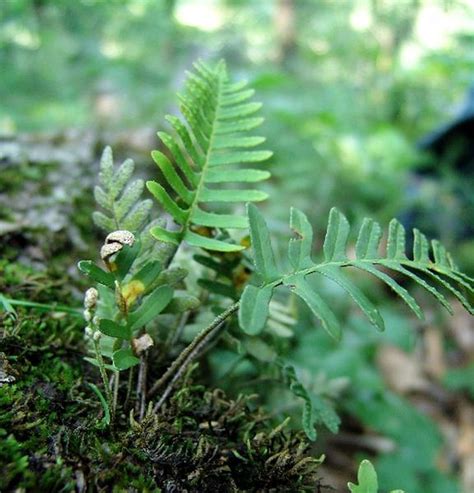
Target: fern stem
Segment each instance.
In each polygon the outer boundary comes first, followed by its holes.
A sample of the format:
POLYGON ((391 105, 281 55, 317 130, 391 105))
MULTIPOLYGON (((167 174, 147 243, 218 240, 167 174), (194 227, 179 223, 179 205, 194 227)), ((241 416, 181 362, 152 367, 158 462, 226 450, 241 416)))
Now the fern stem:
POLYGON ((224 322, 237 311, 240 305, 240 301, 238 301, 225 310, 225 311, 215 318, 211 324, 200 332, 194 339, 180 354, 174 361, 162 376, 151 388, 148 394, 149 399, 171 378, 171 382, 163 395, 155 407, 157 409, 164 401, 175 383, 189 365, 206 345, 209 342, 217 335, 224 326, 224 322))
POLYGON ((120 372, 115 370, 114 375, 115 377, 114 382, 113 401, 113 414, 115 417, 115 413, 117 408, 118 400, 119 384, 120 376, 120 372))
POLYGON ((111 423, 114 423, 115 416, 114 399, 111 392, 107 375, 105 368, 105 364, 100 350, 99 343, 97 340, 93 340, 94 349, 95 351, 100 373, 103 383, 108 405, 110 410, 111 416, 111 423))

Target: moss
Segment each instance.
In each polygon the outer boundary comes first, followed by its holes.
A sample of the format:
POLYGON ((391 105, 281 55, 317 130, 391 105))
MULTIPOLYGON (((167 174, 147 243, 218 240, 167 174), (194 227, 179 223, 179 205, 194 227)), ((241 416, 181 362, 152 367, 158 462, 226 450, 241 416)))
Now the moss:
MULTIPOLYGON (((102 407, 85 382, 98 384, 98 371, 82 360, 85 353, 82 322, 68 317, 30 311, 18 306, 16 318, 1 313, 0 346, 1 371, 9 377, 0 392, 0 492, 21 489, 27 492, 112 491, 163 492, 314 491, 318 461, 311 457, 302 436, 271 427, 270 422, 261 410, 255 408, 252 398, 242 396, 235 400, 228 399, 221 390, 211 390, 193 383, 189 376, 159 414, 148 413, 143 421, 138 423, 121 414, 113 430, 101 428, 102 407)), ((1 262, 0 267, 5 274, 0 289, 9 288, 12 292, 28 294, 30 300, 66 299, 61 283, 47 279, 32 269, 15 263, 1 262)), ((121 388, 119 397, 124 398, 126 388, 121 388)))
POLYGON ((159 414, 148 413, 140 424, 122 415, 114 430, 100 428, 101 407, 84 383, 84 374, 90 382, 97 377, 96 372, 83 362, 81 351, 70 351, 67 347, 72 341, 79 349, 82 340, 81 329, 76 325, 73 339, 64 329, 69 322, 37 314, 35 325, 33 317, 25 319, 20 336, 7 336, 0 340, 0 348, 8 365, 8 372, 15 375, 16 381, 3 386, 0 396, 0 435, 4 445, 0 453, 0 491, 11 491, 22 487, 26 491, 135 491, 166 492, 313 491, 316 483, 317 461, 309 455, 308 447, 299 435, 270 427, 269 422, 260 409, 254 409, 251 397, 240 397, 235 400, 228 399, 221 390, 210 390, 192 383, 188 377, 181 388, 159 414))
POLYGON ((269 426, 267 417, 258 409, 252 411, 251 398, 242 396, 235 400, 229 400, 221 390, 207 390, 201 386, 188 385, 179 391, 160 415, 149 414, 141 423, 132 423, 132 429, 127 436, 127 449, 147 466, 147 472, 165 492, 178 491, 200 492, 223 491, 235 492, 242 491, 313 491, 316 483, 317 460, 311 457, 302 437, 278 428, 273 430, 269 426))

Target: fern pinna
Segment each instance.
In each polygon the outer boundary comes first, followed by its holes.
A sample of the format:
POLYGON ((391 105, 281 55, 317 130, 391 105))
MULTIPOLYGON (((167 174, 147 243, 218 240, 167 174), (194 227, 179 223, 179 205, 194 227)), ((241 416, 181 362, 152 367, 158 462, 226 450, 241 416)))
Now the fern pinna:
POLYGON ((158 225, 150 231, 158 240, 179 245, 183 240, 190 245, 216 251, 238 251, 244 247, 216 237, 210 237, 208 228, 217 229, 243 229, 248 227, 247 218, 205 210, 209 204, 263 201, 268 195, 260 190, 234 188, 236 183, 252 183, 264 180, 270 176, 268 171, 249 168, 237 168, 238 164, 255 163, 268 159, 272 153, 265 150, 249 150, 264 142, 264 137, 249 135, 249 131, 259 126, 264 119, 253 116, 261 107, 261 103, 247 102, 255 91, 246 88, 246 82, 233 83, 229 81, 223 61, 213 69, 201 63, 195 65, 196 73, 189 73, 184 93, 180 98, 180 108, 185 121, 173 116, 166 117, 174 130, 173 135, 163 132, 158 134, 167 149, 167 154, 156 150, 151 155, 159 167, 166 181, 166 187, 155 181, 146 182, 148 189, 179 226, 175 231, 158 225))
POLYGON ((93 212, 93 220, 96 225, 106 232, 117 230, 128 230, 135 233, 142 230, 147 223, 152 205, 152 201, 148 199, 140 200, 144 189, 144 181, 140 179, 131 180, 135 167, 133 160, 127 158, 118 168, 114 167, 112 150, 108 145, 103 152, 100 163, 99 184, 94 189, 94 196, 98 205, 102 208, 104 212, 98 211, 93 212))
POLYGON ((384 271, 378 270, 376 265, 408 277, 432 294, 448 311, 452 311, 449 301, 436 287, 441 286, 454 295, 472 315, 473 308, 468 299, 474 291, 474 280, 459 271, 448 252, 436 240, 429 243, 425 236, 415 229, 412 260, 406 255, 404 227, 395 219, 390 222, 385 255, 381 255, 379 250, 382 234, 380 224, 365 218, 358 235, 354 258, 349 258, 346 252, 349 233, 349 224, 345 216, 333 207, 331 211, 323 248, 325 259, 316 264, 311 257, 313 233, 310 223, 304 214, 296 208, 291 209, 290 226, 297 236, 289 241, 288 256, 292 269, 289 273, 282 273, 275 262, 267 226, 257 207, 251 204, 247 208, 255 262, 257 284, 247 285, 242 296, 239 317, 241 328, 249 334, 257 334, 263 329, 268 316, 269 306, 275 287, 282 285, 286 286, 303 300, 321 322, 326 331, 337 340, 341 334, 341 326, 334 312, 312 285, 313 275, 320 274, 340 285, 353 299, 372 323, 380 330, 384 330, 384 322, 378 310, 367 297, 342 271, 342 267, 354 267, 369 273, 385 283, 400 296, 420 319, 424 314, 411 294, 384 271))

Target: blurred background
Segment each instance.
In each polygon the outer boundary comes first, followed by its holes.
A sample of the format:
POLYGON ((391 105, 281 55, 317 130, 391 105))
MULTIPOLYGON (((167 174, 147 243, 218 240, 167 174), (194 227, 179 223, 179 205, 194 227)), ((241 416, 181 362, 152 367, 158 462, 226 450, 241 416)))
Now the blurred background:
MULTIPOLYGON (((269 166, 273 176, 268 186, 272 198, 264 205, 275 235, 286 239, 289 205, 298 206, 310 216, 321 243, 329 209, 335 205, 357 226, 367 214, 386 224, 395 215, 409 228, 416 226, 447 244, 464 270, 474 272, 474 2, 470 0, 205 0, 1 0, 0 5, 0 240, 4 256, 12 245, 26 264, 41 270, 50 258, 61 255, 66 244, 83 253, 90 245, 90 212, 93 208, 92 187, 96 179, 98 157, 105 143, 112 145, 117 157, 135 157, 139 174, 152 176, 155 169, 148 152, 160 146, 155 133, 164 127, 164 114, 177 112, 175 92, 181 90, 186 72, 197 58, 212 62, 224 58, 233 79, 248 79, 264 106, 265 124, 261 130, 274 154, 269 166)), ((329 484, 343 484, 354 463, 354 454, 376 457, 382 488, 401 487, 412 493, 474 492, 474 340, 472 320, 459 309, 451 319, 433 307, 424 325, 415 321, 377 285, 372 296, 379 298, 389 324, 385 335, 374 334, 335 290, 332 299, 351 329, 339 346, 318 331, 307 331, 300 322, 288 355, 314 385, 340 393, 338 410, 343 416, 342 434, 326 437, 320 446, 328 458, 324 476, 329 484)))

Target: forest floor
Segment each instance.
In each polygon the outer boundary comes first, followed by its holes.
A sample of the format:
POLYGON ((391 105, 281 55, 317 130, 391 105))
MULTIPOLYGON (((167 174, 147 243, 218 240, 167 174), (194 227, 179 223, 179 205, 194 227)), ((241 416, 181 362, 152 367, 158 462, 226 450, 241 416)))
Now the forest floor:
MULTIPOLYGON (((159 416, 150 416, 139 424, 124 413, 113 431, 104 427, 100 404, 86 383, 98 383, 98 373, 84 361, 83 321, 64 314, 39 312, 18 307, 16 315, 0 311, 0 491, 160 491, 299 491, 346 491, 347 480, 353 480, 357 454, 362 451, 374 456, 393 449, 395 443, 348 415, 340 433, 328 439, 324 452, 328 459, 322 466, 312 457, 311 447, 296 433, 272 428, 264 412, 253 405, 250 398, 227 397, 219 390, 206 388, 199 384, 199 374, 188 376, 182 387, 159 416)), ((65 137, 13 139, 0 144, 0 295, 43 303, 56 302, 81 307, 85 285, 75 267, 78 259, 92 257, 99 240, 91 229, 92 187, 98 171, 89 164, 96 162, 96 151, 101 145, 100 139, 82 135, 65 137)), ((376 361, 387 387, 410 402, 436 423, 444 439, 444 446, 438 460, 440 469, 448 473, 457 472, 464 492, 474 491, 474 332, 469 317, 459 309, 441 332, 435 324, 423 327, 421 350, 409 353, 389 344, 377 349, 376 361)), ((117 143, 143 159, 152 143, 134 147, 125 136, 117 136, 117 143)))

